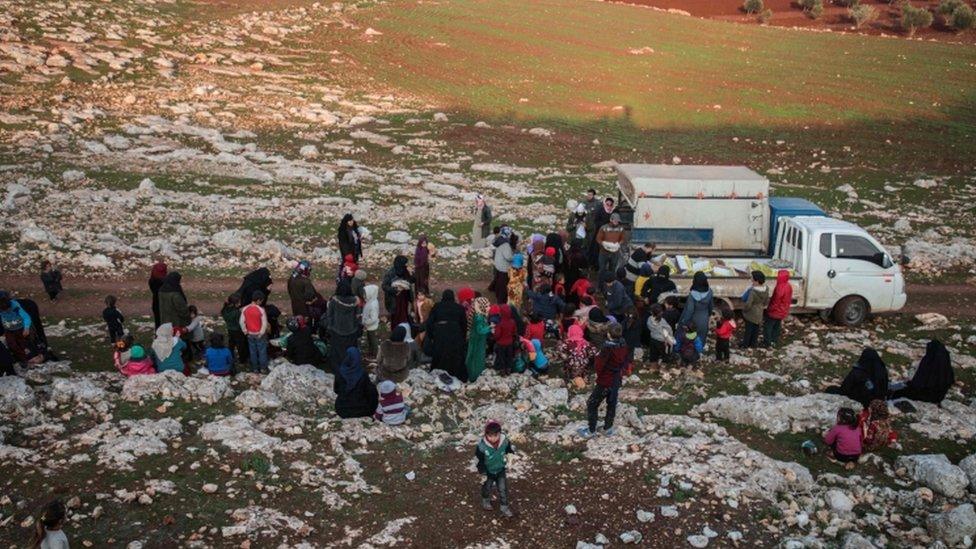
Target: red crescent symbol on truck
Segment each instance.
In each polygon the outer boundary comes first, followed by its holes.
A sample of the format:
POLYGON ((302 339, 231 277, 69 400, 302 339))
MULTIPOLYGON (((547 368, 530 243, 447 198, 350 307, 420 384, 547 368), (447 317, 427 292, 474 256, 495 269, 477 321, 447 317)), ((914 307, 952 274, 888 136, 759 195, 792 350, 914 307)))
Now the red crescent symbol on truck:
POLYGON ((672 198, 672 194, 671 192, 667 192, 666 194, 665 192, 665 197, 668 199, 672 198))
POLYGON ((699 199, 703 199, 704 197, 704 193, 701 191, 700 190, 697 194, 697 198, 699 199))
POLYGON ((737 192, 736 194, 733 190, 730 195, 730 198, 733 199, 737 198, 737 192))
POLYGON ((651 216, 651 213, 649 212, 645 212, 643 216, 645 221, 648 220, 650 220, 651 216))
POLYGON ((764 198, 764 194, 762 192, 758 192, 760 193, 757 193, 757 199, 762 200, 764 198))

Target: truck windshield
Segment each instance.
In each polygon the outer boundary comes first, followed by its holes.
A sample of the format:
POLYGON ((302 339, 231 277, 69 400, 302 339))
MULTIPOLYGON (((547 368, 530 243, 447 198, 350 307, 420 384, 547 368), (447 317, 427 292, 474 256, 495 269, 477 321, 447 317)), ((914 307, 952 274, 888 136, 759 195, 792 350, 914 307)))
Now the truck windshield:
POLYGON ((838 234, 836 237, 836 256, 840 258, 860 260, 876 264, 880 267, 884 267, 884 260, 885 256, 884 252, 878 249, 872 242, 861 236, 838 234))

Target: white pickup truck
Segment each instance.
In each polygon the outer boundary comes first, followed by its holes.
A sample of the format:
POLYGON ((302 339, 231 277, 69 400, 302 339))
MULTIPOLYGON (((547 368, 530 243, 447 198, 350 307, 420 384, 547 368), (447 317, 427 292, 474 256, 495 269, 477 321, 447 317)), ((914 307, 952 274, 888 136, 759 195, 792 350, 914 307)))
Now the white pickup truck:
POLYGON ((682 296, 688 292, 696 265, 708 265, 710 286, 717 298, 726 300, 734 307, 742 306, 740 297, 751 284, 749 273, 760 265, 769 275, 781 268, 790 269, 793 288, 793 312, 815 312, 846 325, 859 325, 869 314, 900 310, 907 301, 902 271, 876 239, 858 225, 828 217, 814 204, 795 198, 769 198, 769 180, 744 167, 621 164, 617 166, 620 212, 631 230, 631 245, 647 242, 657 243, 657 253, 670 258, 669 263, 686 267, 673 270, 672 278, 682 296))

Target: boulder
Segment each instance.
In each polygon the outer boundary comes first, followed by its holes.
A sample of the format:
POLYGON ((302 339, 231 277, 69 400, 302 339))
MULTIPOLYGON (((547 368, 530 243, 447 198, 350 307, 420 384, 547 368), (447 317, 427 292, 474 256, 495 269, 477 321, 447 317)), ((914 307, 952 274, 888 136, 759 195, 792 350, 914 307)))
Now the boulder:
POLYGON ((713 398, 695 407, 691 415, 708 414, 737 423, 756 427, 772 433, 795 432, 827 429, 835 423, 837 409, 844 407, 860 408, 859 404, 843 396, 821 393, 816 393, 798 397, 780 396, 730 396, 713 398))
POLYGON ((211 242, 219 248, 237 252, 249 251, 253 246, 253 234, 250 230, 228 229, 214 234, 211 238, 211 242))
POLYGON ((402 244, 406 243, 410 241, 410 235, 404 231, 394 230, 386 233, 385 238, 388 241, 396 243, 402 244))
POLYGON ((952 498, 964 498, 969 483, 969 479, 963 469, 951 463, 944 454, 903 455, 896 460, 896 468, 903 468, 907 470, 909 476, 915 481, 930 488, 934 491, 952 498))
POLYGON ((131 464, 140 456, 165 454, 168 450, 167 441, 182 434, 182 425, 172 417, 157 420, 146 419, 134 420, 124 420, 116 424, 108 422, 97 425, 88 431, 77 436, 80 444, 98 446, 97 452, 100 464, 131 470, 131 464))
POLYGON ((927 525, 928 532, 932 537, 943 541, 950 546, 965 545, 967 536, 970 541, 976 536, 976 514, 973 504, 964 504, 946 512, 932 515, 928 518, 927 525))
POLYGON ((137 401, 150 398, 179 399, 189 401, 196 401, 211 404, 233 393, 227 378, 218 376, 188 377, 179 372, 169 370, 153 375, 143 375, 131 377, 126 380, 122 390, 122 398, 128 401, 137 401))
POLYGON ((568 389, 564 387, 550 387, 542 383, 538 383, 533 385, 519 390, 517 394, 517 399, 528 401, 536 408, 540 410, 544 410, 558 406, 565 406, 568 404, 569 394, 568 389))
POLYGON ((15 418, 28 415, 36 410, 36 397, 34 392, 21 377, 15 376, 4 376, 0 378, 0 414, 5 418, 15 418))
POLYGON ((51 385, 51 394, 53 399, 62 404, 67 404, 73 402, 92 404, 106 400, 107 392, 88 379, 56 378, 51 385))
POLYGON ((265 377, 261 384, 261 390, 274 394, 282 402, 288 404, 315 404, 321 399, 331 402, 336 398, 333 389, 334 377, 310 365, 295 365, 288 363, 281 363, 272 369, 269 375, 265 377))
POLYGON ((208 423, 202 426, 199 431, 200 436, 205 440, 218 441, 234 452, 246 453, 261 452, 271 455, 274 447, 282 443, 280 438, 270 436, 257 429, 250 420, 241 415, 233 415, 214 422, 208 423))
POLYGON ((302 158, 307 159, 313 159, 318 157, 319 152, 316 146, 309 144, 301 147, 299 153, 302 158))
POLYGON ((976 492, 976 454, 973 454, 960 461, 959 466, 966 474, 969 480, 969 487, 971 491, 976 492))
POLYGON ((138 188, 138 192, 144 194, 155 194, 157 190, 155 183, 149 178, 145 178, 140 181, 138 188))
POLYGON ((845 514, 850 513, 853 509, 854 503, 847 494, 840 490, 833 489, 827 491, 824 497, 827 504, 834 513, 841 514, 845 514))
POLYGON ((260 410, 275 409, 281 407, 281 400, 274 394, 270 392, 262 390, 249 390, 242 391, 236 398, 235 402, 239 407, 250 410, 260 410))

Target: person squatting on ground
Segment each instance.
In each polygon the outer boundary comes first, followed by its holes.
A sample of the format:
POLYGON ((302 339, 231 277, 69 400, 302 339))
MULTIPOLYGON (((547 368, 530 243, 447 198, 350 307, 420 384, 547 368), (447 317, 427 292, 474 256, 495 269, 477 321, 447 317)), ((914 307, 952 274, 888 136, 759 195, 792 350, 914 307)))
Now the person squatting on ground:
POLYGON ((618 323, 613 323, 609 329, 609 336, 594 361, 596 372, 596 384, 587 402, 587 414, 588 426, 579 429, 579 434, 584 438, 590 438, 596 434, 599 407, 605 399, 607 405, 606 414, 604 420, 604 434, 613 435, 615 431, 613 427, 616 411, 619 390, 621 385, 624 371, 627 366, 628 349, 623 337, 623 327, 618 323))
POLYGON ((495 420, 489 420, 485 428, 483 437, 479 441, 475 450, 478 472, 486 476, 481 488, 482 508, 488 511, 492 510, 491 494, 493 487, 497 488, 501 514, 506 517, 514 516, 510 507, 506 470, 507 454, 514 453, 516 449, 502 432, 501 424, 495 420))
POLYGON ((845 407, 838 410, 836 424, 823 435, 823 442, 830 447, 828 458, 845 464, 846 469, 853 469, 862 452, 861 430, 859 429, 857 417, 853 409, 845 407))

